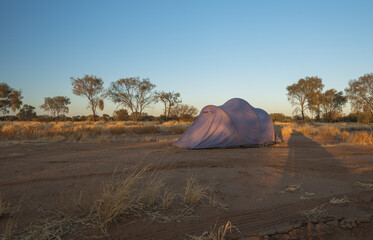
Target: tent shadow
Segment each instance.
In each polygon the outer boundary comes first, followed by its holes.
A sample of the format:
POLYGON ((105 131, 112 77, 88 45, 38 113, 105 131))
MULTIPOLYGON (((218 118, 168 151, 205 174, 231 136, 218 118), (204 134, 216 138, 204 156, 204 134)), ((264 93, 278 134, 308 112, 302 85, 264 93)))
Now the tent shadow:
POLYGON ((280 182, 280 186, 288 185, 296 182, 301 183, 306 181, 310 182, 311 181, 318 182, 322 178, 337 178, 337 179, 345 177, 351 173, 349 169, 342 164, 342 163, 326 150, 318 143, 305 136, 300 132, 293 130, 293 131, 288 141, 289 154, 285 164, 282 178, 280 182))

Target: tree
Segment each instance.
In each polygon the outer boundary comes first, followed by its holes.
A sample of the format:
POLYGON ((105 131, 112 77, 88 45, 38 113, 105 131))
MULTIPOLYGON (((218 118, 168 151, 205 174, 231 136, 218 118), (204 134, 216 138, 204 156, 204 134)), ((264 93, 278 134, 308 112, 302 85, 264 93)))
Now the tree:
POLYGON ((43 104, 39 107, 44 110, 51 113, 53 117, 59 116, 60 114, 69 112, 69 108, 66 106, 71 103, 69 98, 68 97, 60 96, 56 96, 52 98, 50 97, 45 97, 44 100, 44 104, 43 104))
POLYGON ((291 105, 297 106, 295 110, 296 112, 300 110, 302 118, 304 121, 305 115, 305 111, 310 108, 311 105, 314 104, 311 99, 315 99, 315 96, 319 94, 322 90, 324 86, 322 83, 322 79, 318 77, 307 77, 300 79, 299 79, 297 83, 291 85, 286 88, 288 92, 287 94, 288 98, 288 100, 293 104, 291 105))
POLYGON ((336 116, 336 114, 341 112, 342 111, 342 107, 346 104, 347 100, 347 98, 343 95, 342 91, 338 92, 334 89, 331 89, 326 91, 321 95, 320 102, 322 107, 323 113, 325 120, 330 121, 336 116))
POLYGON ((113 116, 113 118, 117 121, 127 121, 129 119, 129 115, 127 110, 125 109, 120 109, 116 111, 114 111, 113 116))
POLYGON ((122 105, 130 110, 134 121, 138 121, 143 113, 143 110, 156 100, 155 94, 153 90, 156 86, 150 82, 149 79, 143 79, 142 81, 138 78, 130 78, 120 79, 112 83, 109 89, 108 94, 111 98, 114 103, 118 103, 122 105))
POLYGON ((372 116, 373 114, 373 73, 369 73, 371 74, 366 74, 360 77, 356 80, 353 80, 349 81, 349 87, 345 89, 346 94, 348 98, 351 102, 353 109, 357 111, 362 111, 368 113, 372 116))
POLYGON ((322 109, 321 108, 322 93, 321 91, 317 91, 308 98, 308 104, 309 110, 311 113, 316 115, 315 119, 318 120, 322 119, 321 118, 322 109))
POLYGON ((21 91, 19 90, 15 90, 5 83, 0 83, 0 112, 4 112, 2 113, 5 114, 9 113, 9 109, 11 109, 14 113, 18 108, 19 110, 22 103, 21 99, 22 101, 21 91))
POLYGON ((182 120, 192 120, 198 112, 198 111, 195 107, 184 104, 178 104, 177 106, 173 108, 172 112, 172 116, 175 116, 177 119, 182 120))
POLYGON ((167 120, 170 116, 172 108, 178 104, 179 104, 183 101, 180 98, 180 93, 169 92, 165 92, 163 91, 161 92, 157 92, 156 95, 157 100, 159 100, 163 102, 164 106, 164 116, 167 120))
POLYGON ((103 85, 103 81, 102 79, 92 75, 91 76, 87 75, 86 75, 82 78, 77 78, 75 79, 71 77, 71 83, 73 87, 73 93, 78 96, 84 96, 88 98, 89 103, 88 108, 91 108, 93 115, 93 121, 96 121, 96 110, 98 106, 100 110, 104 110, 104 104, 103 99, 105 98, 103 85))
POLYGON ((17 115, 17 116, 20 120, 27 121, 32 120, 32 119, 37 117, 37 116, 34 110, 36 108, 30 105, 24 104, 17 115))
POLYGON ((286 116, 282 113, 272 113, 268 115, 271 117, 271 118, 273 122, 291 122, 292 120, 292 118, 288 116, 286 116))

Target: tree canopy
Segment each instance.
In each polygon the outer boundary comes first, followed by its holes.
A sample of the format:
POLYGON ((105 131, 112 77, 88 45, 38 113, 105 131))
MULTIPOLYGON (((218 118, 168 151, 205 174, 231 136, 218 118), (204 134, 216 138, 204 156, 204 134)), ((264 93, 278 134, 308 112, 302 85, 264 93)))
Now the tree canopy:
POLYGON ((346 94, 348 98, 351 102, 352 106, 355 110, 366 112, 370 114, 371 115, 373 115, 373 73, 369 73, 371 74, 366 74, 360 77, 356 80, 352 80, 348 82, 349 86, 345 89, 346 94))
POLYGON ((322 79, 318 77, 307 77, 300 79, 299 78, 298 82, 291 85, 286 88, 288 92, 287 95, 289 100, 295 108, 295 113, 300 111, 303 121, 305 117, 305 111, 311 107, 315 103, 311 100, 315 100, 317 95, 321 94, 321 92, 324 86, 322 83, 322 79))
POLYGON ((68 97, 60 96, 56 96, 52 98, 50 97, 45 97, 44 100, 44 104, 43 104, 39 107, 44 110, 51 113, 53 117, 59 116, 60 114, 69 112, 69 108, 66 106, 71 103, 69 98, 68 97))
POLYGON ((135 78, 124 78, 120 79, 115 82, 111 83, 108 93, 114 103, 118 103, 122 105, 130 110, 134 121, 138 121, 143 113, 143 110, 156 100, 155 94, 153 89, 157 86, 152 84, 148 78, 140 80, 140 77, 135 78))
POLYGON ((30 105, 24 104, 17 115, 17 117, 21 120, 25 121, 29 121, 37 117, 37 116, 34 110, 36 108, 30 105))
POLYGON ((321 104, 324 117, 324 119, 330 121, 334 118, 336 114, 341 112, 342 111, 342 107, 346 104, 347 100, 347 99, 344 95, 343 97, 343 92, 338 92, 337 90, 333 89, 329 89, 322 94, 320 100, 320 104, 321 104))
POLYGON ((95 122, 96 118, 96 110, 98 106, 100 110, 103 110, 104 106, 104 104, 103 100, 105 97, 103 84, 103 80, 102 79, 92 75, 86 75, 82 78, 75 78, 71 77, 71 82, 73 89, 73 93, 78 96, 86 96, 89 102, 88 108, 91 108, 93 115, 93 119, 95 122))
POLYGON ((164 105, 164 116, 166 119, 170 118, 171 110, 172 112, 173 107, 182 102, 182 101, 180 98, 180 93, 170 92, 160 91, 162 92, 157 92, 156 95, 157 99, 161 101, 164 105))
POLYGON ((21 107, 22 103, 22 97, 20 89, 19 91, 15 90, 5 83, 0 83, 0 111, 4 114, 10 113, 8 109, 10 109, 14 112, 21 107))
POLYGON ((198 112, 198 111, 195 107, 184 104, 179 104, 175 106, 172 111, 172 116, 173 116, 180 120, 184 120, 188 121, 193 119, 198 112))

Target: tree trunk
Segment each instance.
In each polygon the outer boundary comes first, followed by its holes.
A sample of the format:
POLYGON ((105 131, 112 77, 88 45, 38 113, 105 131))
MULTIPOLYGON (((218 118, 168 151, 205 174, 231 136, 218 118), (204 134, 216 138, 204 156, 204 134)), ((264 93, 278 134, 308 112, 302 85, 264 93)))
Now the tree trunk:
POLYGON ((96 118, 95 109, 92 105, 93 119, 93 121, 96 121, 96 118))
POLYGON ((167 116, 167 105, 165 101, 164 103, 164 107, 165 107, 164 114, 165 120, 167 116))
POLYGON ((171 103, 169 103, 168 113, 167 118, 171 117, 170 116, 171 107, 172 107, 171 103))

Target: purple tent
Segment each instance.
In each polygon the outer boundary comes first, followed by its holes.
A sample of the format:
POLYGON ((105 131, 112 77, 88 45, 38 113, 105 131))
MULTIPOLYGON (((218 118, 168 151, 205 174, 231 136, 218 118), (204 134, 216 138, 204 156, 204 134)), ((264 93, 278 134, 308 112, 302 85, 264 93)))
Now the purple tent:
POLYGON ((174 146, 191 149, 216 148, 251 145, 266 144, 274 142, 275 140, 274 128, 272 120, 268 114, 262 109, 252 107, 249 103, 242 99, 238 98, 235 98, 228 101, 224 104, 220 106, 209 105, 204 107, 201 111, 199 116, 183 135, 174 143, 174 146))

